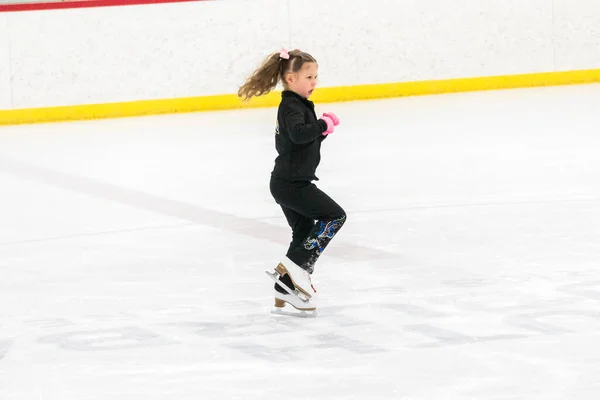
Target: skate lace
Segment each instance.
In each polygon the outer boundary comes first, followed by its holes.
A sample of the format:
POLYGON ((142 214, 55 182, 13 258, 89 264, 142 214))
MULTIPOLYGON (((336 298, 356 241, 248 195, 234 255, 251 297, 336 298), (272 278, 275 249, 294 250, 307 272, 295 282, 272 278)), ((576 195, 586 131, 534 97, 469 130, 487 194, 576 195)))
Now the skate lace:
POLYGON ((305 275, 308 279, 309 283, 310 283, 311 287, 315 293, 317 292, 312 282, 312 280, 309 273, 305 271, 305 275))

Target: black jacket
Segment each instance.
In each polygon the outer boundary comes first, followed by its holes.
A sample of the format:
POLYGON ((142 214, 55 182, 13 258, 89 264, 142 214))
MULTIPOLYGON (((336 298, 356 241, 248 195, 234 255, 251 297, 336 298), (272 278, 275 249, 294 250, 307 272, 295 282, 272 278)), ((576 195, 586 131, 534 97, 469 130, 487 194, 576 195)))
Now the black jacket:
POLYGON ((315 174, 320 161, 320 152, 321 142, 327 137, 322 135, 327 129, 325 121, 317 118, 314 108, 314 103, 294 92, 285 90, 282 94, 282 99, 279 106, 275 139, 275 143, 278 154, 272 174, 274 177, 290 181, 305 181, 318 180, 315 174))

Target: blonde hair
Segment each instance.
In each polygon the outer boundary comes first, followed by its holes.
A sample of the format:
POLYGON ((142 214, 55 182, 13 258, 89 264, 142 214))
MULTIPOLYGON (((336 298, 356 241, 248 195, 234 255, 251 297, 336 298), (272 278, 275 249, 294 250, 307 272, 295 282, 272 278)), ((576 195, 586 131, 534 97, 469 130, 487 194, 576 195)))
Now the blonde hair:
POLYGON ((238 96, 243 98, 244 100, 248 100, 255 96, 260 96, 268 93, 276 87, 280 80, 285 88, 285 75, 291 72, 299 72, 305 63, 314 62, 316 63, 316 59, 307 53, 296 49, 289 52, 289 59, 282 58, 280 52, 273 53, 266 58, 263 62, 246 80, 242 86, 238 89, 238 96))

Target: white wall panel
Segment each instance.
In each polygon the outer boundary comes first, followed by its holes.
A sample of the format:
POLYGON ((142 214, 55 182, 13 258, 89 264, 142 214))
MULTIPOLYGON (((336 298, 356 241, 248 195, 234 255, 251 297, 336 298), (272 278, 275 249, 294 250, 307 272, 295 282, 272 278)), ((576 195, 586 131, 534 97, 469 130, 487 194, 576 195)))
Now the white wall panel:
POLYGON ((600 68, 600 3, 596 0, 391 0, 352 1, 347 0, 230 0, 224 1, 28 12, 0 14, 0 108, 40 107, 233 93, 265 56, 284 45, 309 51, 320 61, 321 86, 350 85, 512 74, 559 70, 600 68), (10 36, 10 64, 7 40, 10 36))
POLYGON ((550 0, 456 0, 452 1, 434 0, 371 0, 367 2, 340 0, 306 0, 301 2, 291 2, 292 38, 294 44, 314 53, 320 62, 322 85, 329 86, 364 83, 376 83, 509 74, 552 70, 552 9, 550 0))
POLYGON ((556 70, 595 69, 600 68, 600 0, 554 0, 555 8, 555 34, 556 70))
POLYGON ((245 75, 267 52, 279 49, 282 38, 288 38, 286 2, 278 0, 256 0, 249 2, 198 2, 126 7, 116 7, 15 13, 9 15, 12 41, 12 69, 14 73, 13 101, 16 108, 112 102, 143 99, 166 98, 229 93, 234 93, 245 75))
POLYGON ((11 103, 10 71, 10 64, 9 57, 10 53, 9 48, 9 39, 6 18, 6 14, 0 13, 0 110, 12 108, 11 103))

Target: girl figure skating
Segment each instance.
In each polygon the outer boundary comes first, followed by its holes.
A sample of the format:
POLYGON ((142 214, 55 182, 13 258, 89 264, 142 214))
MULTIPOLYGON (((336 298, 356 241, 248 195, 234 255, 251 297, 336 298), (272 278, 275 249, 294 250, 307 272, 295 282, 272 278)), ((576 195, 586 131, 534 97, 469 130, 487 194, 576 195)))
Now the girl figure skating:
POLYGON ((309 99, 317 86, 318 62, 309 54, 300 50, 288 51, 283 49, 270 55, 239 89, 238 95, 246 100, 269 93, 280 81, 283 89, 278 110, 275 134, 275 147, 278 153, 270 180, 270 192, 281 208, 292 231, 292 240, 286 254, 271 275, 276 281, 274 286, 275 306, 280 309, 287 303, 299 310, 317 310, 313 296, 316 291, 310 280, 318 258, 346 221, 346 213, 339 205, 312 182, 319 181, 315 173, 321 157, 320 152, 321 144, 340 122, 334 113, 325 113, 318 119, 313 104, 309 99))

